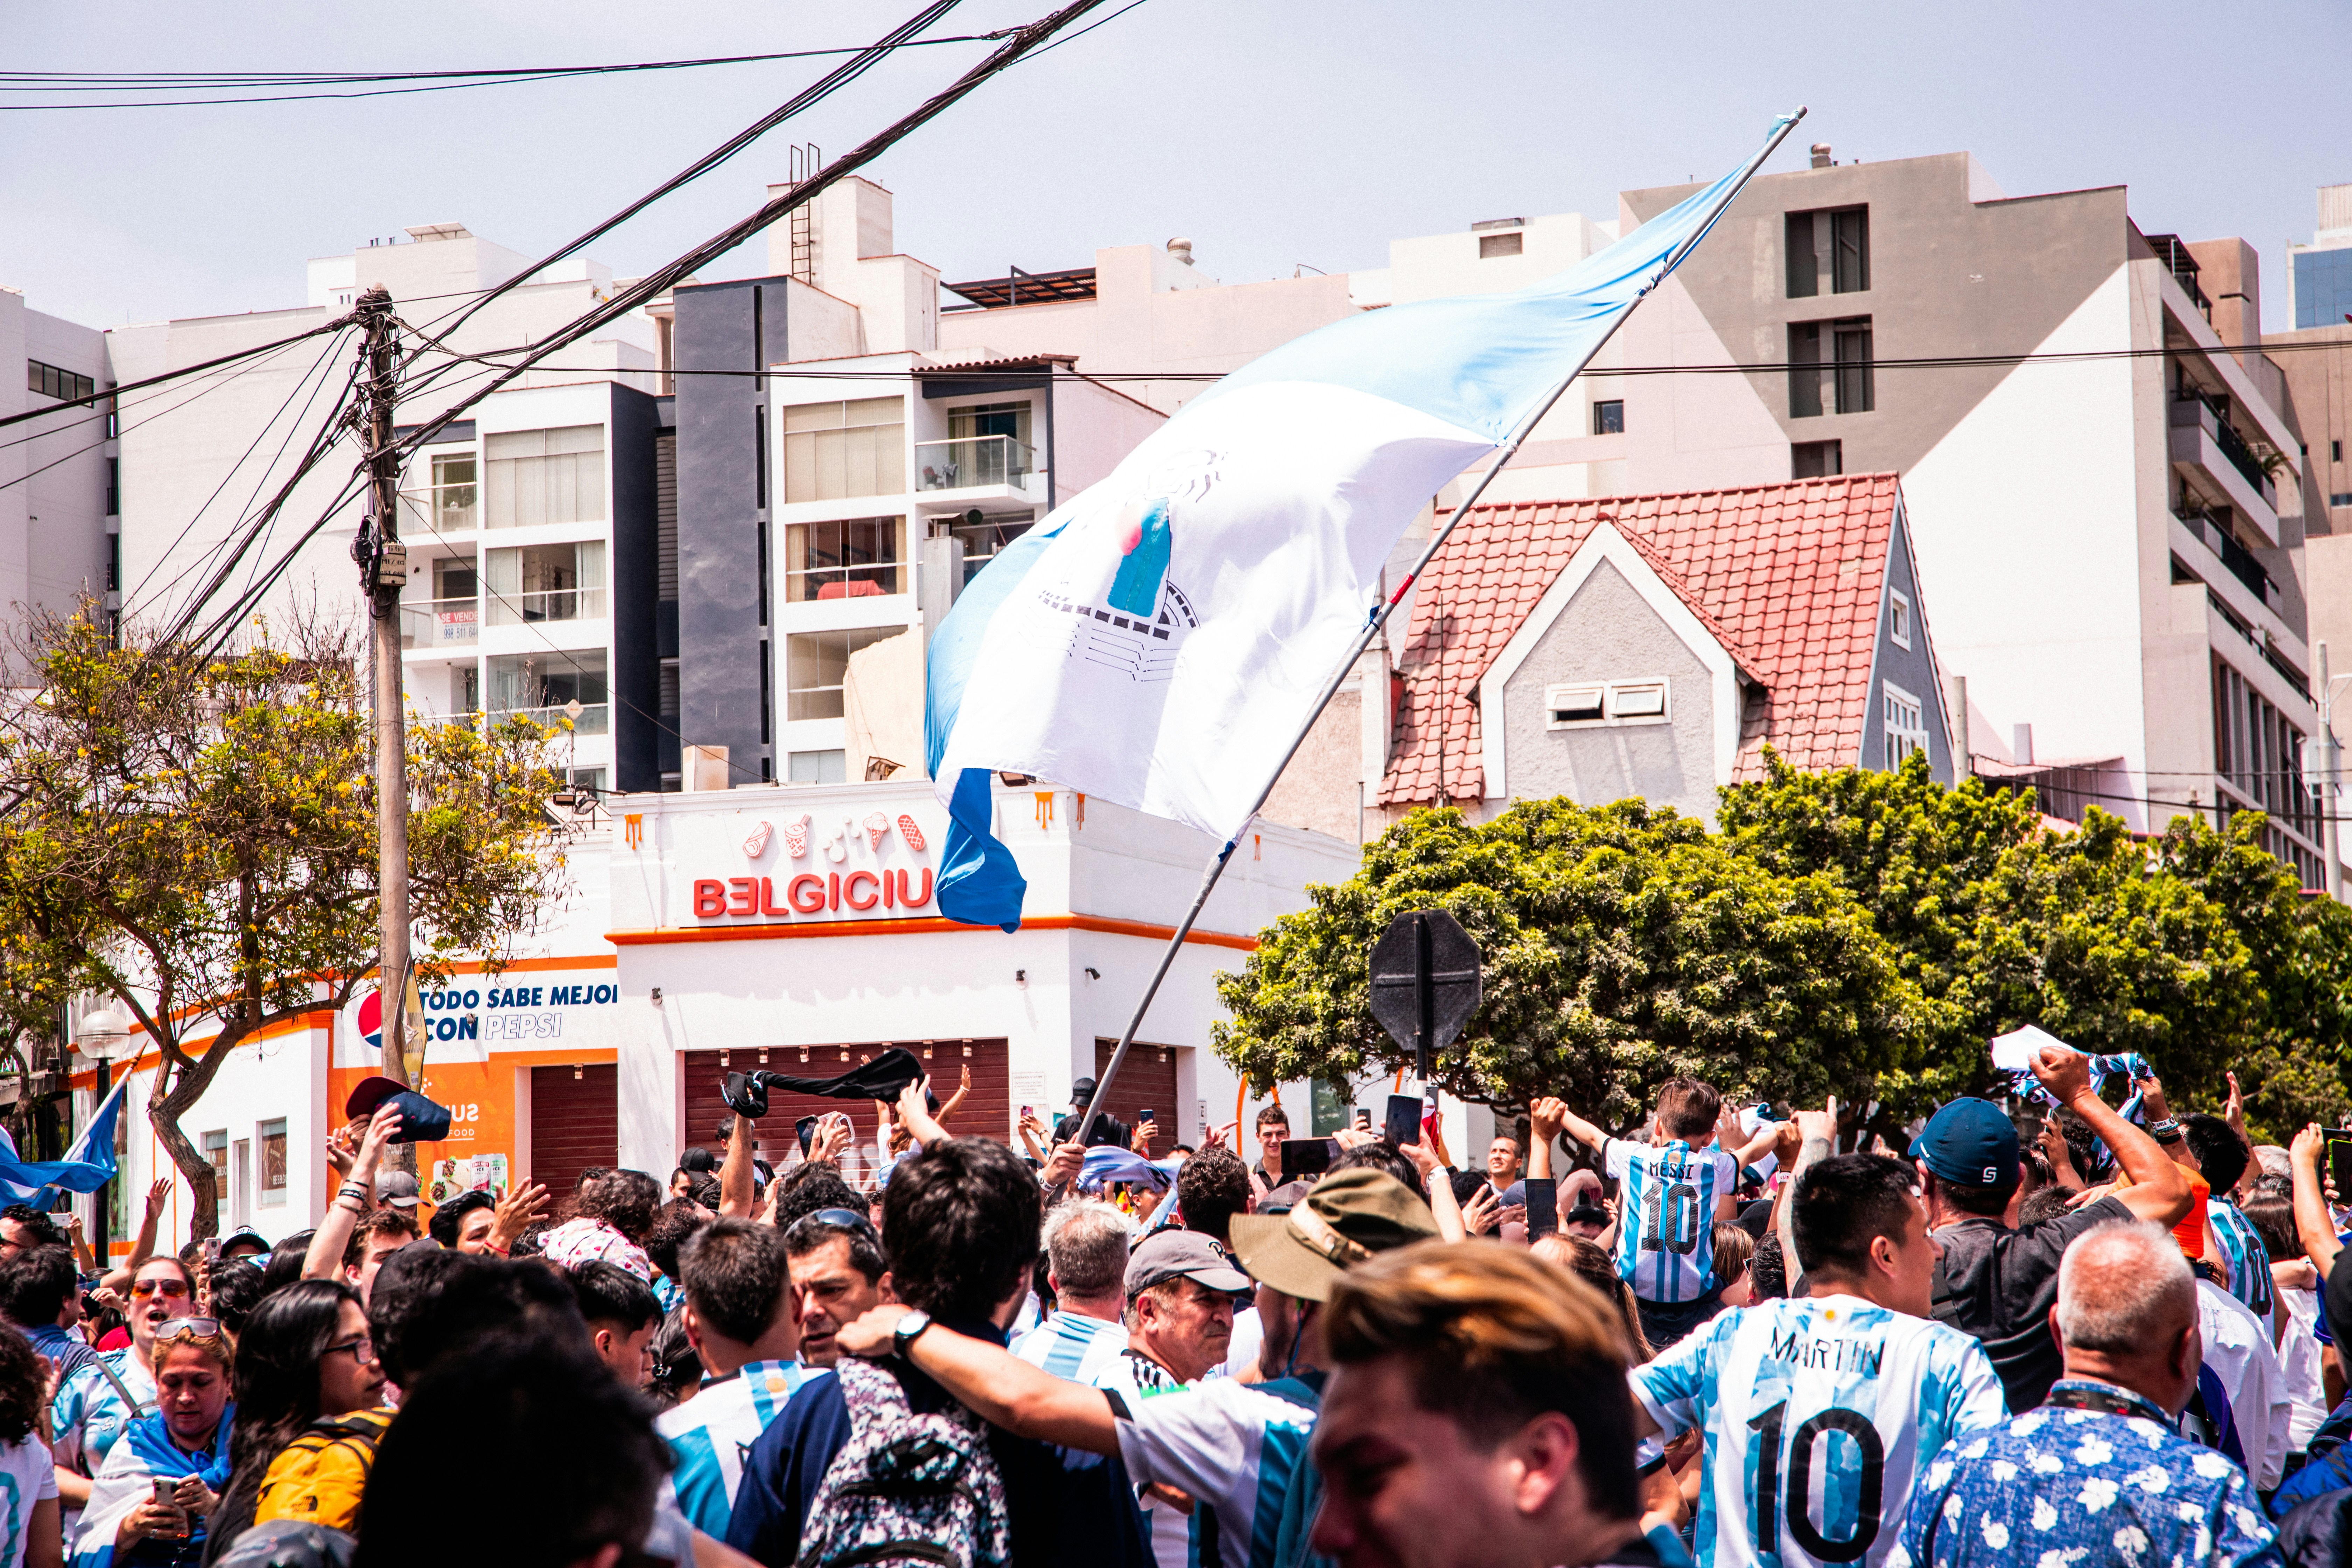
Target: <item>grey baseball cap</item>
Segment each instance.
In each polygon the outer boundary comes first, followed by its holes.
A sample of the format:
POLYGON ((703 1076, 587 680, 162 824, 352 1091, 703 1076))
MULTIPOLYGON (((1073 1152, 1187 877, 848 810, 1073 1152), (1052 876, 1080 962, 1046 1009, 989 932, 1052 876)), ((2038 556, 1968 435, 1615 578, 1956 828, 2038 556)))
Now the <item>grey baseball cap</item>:
POLYGON ((405 1210, 415 1209, 419 1203, 420 1190, 417 1176, 406 1172, 395 1171, 378 1176, 374 1194, 379 1204, 405 1210))
POLYGON ((1153 1286, 1179 1277, 1190 1278, 1211 1290, 1235 1295, 1254 1288, 1248 1276, 1238 1269, 1211 1238, 1202 1233, 1171 1228, 1160 1231, 1140 1243, 1132 1252, 1124 1282, 1125 1295, 1130 1300, 1153 1286))

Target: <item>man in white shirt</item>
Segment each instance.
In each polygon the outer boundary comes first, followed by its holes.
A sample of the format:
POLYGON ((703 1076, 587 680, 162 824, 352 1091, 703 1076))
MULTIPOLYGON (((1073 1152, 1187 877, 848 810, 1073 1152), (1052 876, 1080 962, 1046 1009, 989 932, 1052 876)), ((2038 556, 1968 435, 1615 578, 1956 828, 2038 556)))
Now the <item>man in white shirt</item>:
POLYGON ((1063 1204, 1049 1212, 1045 1232, 1049 1283, 1055 1296, 1055 1312, 1009 1345, 1013 1354, 1056 1376, 1096 1386, 1127 1348, 1123 1281, 1129 1260, 1129 1219, 1115 1207, 1099 1202, 1079 1201, 1063 1204))
POLYGON ((2204 1364, 2219 1376, 2228 1398, 2248 1473, 2260 1490, 2267 1491, 2279 1485, 2288 1447, 2288 1432, 2293 1406, 2266 1321, 2256 1317, 2232 1295, 2206 1278, 2198 1279, 2197 1292, 2204 1364))

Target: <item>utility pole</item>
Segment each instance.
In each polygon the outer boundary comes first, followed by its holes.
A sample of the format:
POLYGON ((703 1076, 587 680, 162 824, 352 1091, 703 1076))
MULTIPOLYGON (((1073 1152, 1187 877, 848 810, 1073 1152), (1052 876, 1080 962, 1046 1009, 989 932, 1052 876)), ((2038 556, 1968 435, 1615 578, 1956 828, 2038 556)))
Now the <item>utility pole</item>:
MULTIPOLYGON (((393 448, 396 375, 392 299, 380 284, 363 293, 356 303, 365 330, 366 442, 370 509, 354 546, 371 613, 373 720, 379 823, 381 1072, 402 1084, 411 1084, 407 1051, 415 1022, 409 1016, 410 943, 407 798, 404 756, 404 696, 399 601, 407 577, 405 549, 397 533, 398 458, 393 448)), ((413 1159, 413 1145, 399 1145, 413 1159)))

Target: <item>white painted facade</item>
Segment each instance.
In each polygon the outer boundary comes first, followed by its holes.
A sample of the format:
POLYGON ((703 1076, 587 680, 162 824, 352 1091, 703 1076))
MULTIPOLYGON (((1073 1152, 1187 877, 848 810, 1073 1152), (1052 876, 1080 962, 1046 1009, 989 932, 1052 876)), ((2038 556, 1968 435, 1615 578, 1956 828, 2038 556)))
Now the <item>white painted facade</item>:
MULTIPOLYGON (((117 452, 107 404, 101 403, 0 429, 0 606, 69 611, 83 594, 102 597, 108 591, 115 491, 111 479, 117 452)), ((0 417, 58 405, 79 393, 79 384, 59 376, 85 378, 95 392, 112 384, 102 333, 29 308, 22 292, 0 286, 0 417)))

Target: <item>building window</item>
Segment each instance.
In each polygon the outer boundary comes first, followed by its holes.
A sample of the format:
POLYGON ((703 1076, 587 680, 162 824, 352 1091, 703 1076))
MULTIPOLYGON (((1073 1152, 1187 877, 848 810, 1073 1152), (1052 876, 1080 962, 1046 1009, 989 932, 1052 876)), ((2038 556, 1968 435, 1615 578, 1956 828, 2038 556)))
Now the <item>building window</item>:
POLYGON ((2300 250, 2291 256, 2296 329, 2340 326, 2352 311, 2352 247, 2324 250, 2300 250))
POLYGON ((1030 405, 1026 401, 974 405, 949 410, 949 439, 918 443, 915 448, 919 489, 926 491, 980 486, 1024 486, 1035 465, 1030 433, 1030 405))
POLYGON ((844 689, 849 657, 859 649, 908 630, 903 625, 838 631, 790 635, 786 639, 788 721, 838 719, 844 716, 844 689))
POLYGON ((1788 329, 1790 416, 1796 419, 1819 416, 1824 412, 1822 381, 1822 322, 1791 322, 1788 329))
POLYGON ((226 1129, 205 1132, 201 1141, 204 1152, 214 1170, 215 1184, 215 1221, 217 1228, 226 1228, 226 1215, 228 1210, 231 1191, 228 1140, 226 1129))
POLYGON ((1520 256, 1523 252, 1523 233, 1519 231, 1481 235, 1478 238, 1479 256, 1481 259, 1520 256))
POLYGON ((1822 273, 1829 273, 1832 293, 1864 292, 1870 288, 1867 205, 1791 213, 1785 216, 1784 236, 1788 298, 1811 298, 1820 295, 1822 273))
POLYGON ((2352 492, 2332 492, 2329 497, 2328 504, 2331 509, 2352 507, 2352 492))
POLYGON ((1665 679, 1643 679, 1609 682, 1584 682, 1550 686, 1546 692, 1547 728, 1554 730, 1618 724, 1651 724, 1666 722, 1670 717, 1670 684, 1665 679))
POLYGON ((680 661, 677 658, 665 658, 659 662, 657 677, 657 714, 663 719, 676 719, 681 711, 680 698, 680 661))
POLYGON ((606 516, 603 427, 593 425, 490 435, 485 438, 488 486, 487 527, 497 528, 604 521, 606 516))
POLYGON ((288 1121, 280 1119, 261 1123, 257 1129, 260 1147, 260 1163, 258 1202, 264 1206, 284 1205, 288 1200, 288 1121))
POLYGON ((2331 439, 2331 462, 2339 463, 2343 462, 2343 444, 2340 438, 2331 439))
POLYGON ((95 390, 93 378, 36 361, 28 361, 28 389, 51 398, 62 400, 80 400, 93 396, 95 390))
POLYGON ((1909 753, 1928 750, 1921 700, 1890 683, 1882 683, 1882 711, 1885 769, 1896 771, 1909 753))
POLYGON ((106 515, 120 515, 121 504, 120 458, 110 458, 107 459, 108 470, 108 479, 106 490, 106 515))
POLYGON ((1622 399, 1596 401, 1593 405, 1593 435, 1622 434, 1624 427, 1624 405, 1622 399))
POLYGON ((893 517, 788 524, 785 530, 785 601, 801 602, 898 594, 902 589, 900 560, 901 518, 893 517))
POLYGON ((1843 414, 1869 412, 1874 408, 1874 379, 1871 318, 1862 317, 1843 320, 1831 323, 1833 344, 1837 413, 1843 414))
POLYGON ((845 752, 841 750, 794 752, 789 754, 789 782, 797 784, 839 784, 845 782, 845 752))
MULTIPOLYGON (((475 453, 467 452, 436 455, 431 459, 431 484, 424 502, 425 525, 432 531, 444 534, 473 531, 478 524, 478 466, 475 453)), ((602 464, 597 464, 595 480, 601 495, 602 464)), ((598 427, 585 427, 594 434, 598 427)))
POLYGON ((964 578, 965 585, 998 553, 1027 531, 1034 521, 1033 515, 1025 512, 1006 516, 984 517, 977 524, 958 521, 950 525, 948 533, 962 542, 965 566, 964 578))
POLYGON ((605 649, 595 648, 492 657, 488 661, 489 706, 493 714, 522 713, 545 725, 559 728, 569 721, 575 734, 604 734, 609 731, 608 682, 605 649), (583 706, 577 718, 568 712, 568 705, 576 701, 583 706))
POLYGON ((1889 633, 1895 645, 1908 651, 1912 647, 1911 628, 1912 608, 1907 596, 1899 591, 1890 590, 1889 633))
POLYGON ((603 542, 580 542, 487 551, 484 558, 488 593, 487 611, 488 625, 504 626, 602 618, 606 615, 605 546, 603 542))
POLYGON ((1791 478, 1801 479, 1836 477, 1842 474, 1842 442, 1836 439, 1791 444, 1791 478))
POLYGON ((2302 781, 2300 748, 2305 735, 2235 668, 2216 658, 2214 664, 2215 742, 2216 767, 2224 784, 2246 803, 2269 814, 2273 821, 2315 841, 2319 836, 2315 807, 2302 781))
POLYGON ((786 504, 905 492, 905 416, 902 397, 884 397, 840 402, 789 405, 782 410, 785 500, 786 504))

